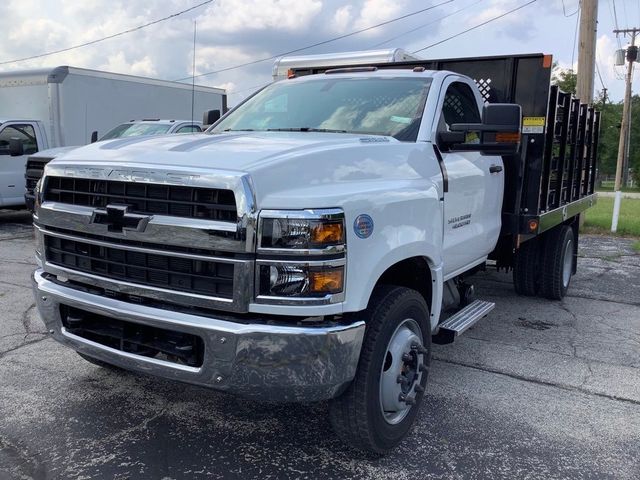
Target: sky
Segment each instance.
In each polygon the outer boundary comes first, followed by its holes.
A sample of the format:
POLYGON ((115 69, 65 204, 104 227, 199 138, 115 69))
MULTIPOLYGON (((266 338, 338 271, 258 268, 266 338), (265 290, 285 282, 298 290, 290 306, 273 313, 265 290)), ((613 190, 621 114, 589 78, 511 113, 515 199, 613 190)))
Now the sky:
MULTIPOLYGON (((0 70, 17 70, 65 65, 172 80, 188 77, 192 74, 194 20, 196 25, 195 71, 198 75, 277 55, 376 25, 431 6, 437 7, 373 29, 300 52, 295 55, 398 47, 412 52, 456 34, 524 4, 530 0, 358 0, 347 2, 332 0, 216 0, 186 13, 137 31, 88 46, 32 60, 12 62, 17 59, 62 49, 118 33, 199 5, 203 0, 3 0, 0 4, 0 31, 4 32, 0 46, 0 70)), ((428 59, 543 52, 552 55, 562 68, 576 68, 578 55, 576 41, 579 0, 538 0, 532 4, 495 21, 420 52, 420 57, 428 59)), ((619 28, 640 27, 640 0, 600 0, 598 13, 597 60, 602 80, 595 78, 595 92, 606 86, 613 102, 621 100, 624 93, 623 67, 613 67, 615 50, 626 46, 628 39, 614 36, 614 8, 619 28)), ((270 81, 273 59, 252 65, 196 78, 197 84, 227 88, 230 107, 270 81)))

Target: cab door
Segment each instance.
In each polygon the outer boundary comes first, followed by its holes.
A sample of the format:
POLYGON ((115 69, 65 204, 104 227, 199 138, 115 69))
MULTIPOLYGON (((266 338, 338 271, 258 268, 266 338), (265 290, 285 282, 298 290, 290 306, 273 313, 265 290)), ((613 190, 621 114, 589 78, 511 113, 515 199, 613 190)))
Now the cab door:
POLYGON ((0 126, 0 201, 3 206, 17 206, 25 203, 25 174, 26 160, 28 156, 38 151, 38 147, 35 124, 30 123, 5 123, 0 126), (10 155, 10 143, 11 139, 19 139, 23 147, 23 155, 17 156, 10 155))
MULTIPOLYGON (((482 100, 473 83, 467 77, 449 76, 443 83, 439 98, 437 119, 434 123, 433 142, 440 156, 448 183, 444 198, 443 254, 445 278, 450 278, 472 267, 485 261, 487 256, 494 249, 500 231, 503 188, 503 169, 501 157, 484 156, 477 152, 448 152, 438 141, 438 133, 449 131, 450 125, 457 123, 481 123, 480 107, 482 100)), ((480 140, 473 135, 467 135, 466 143, 475 143, 480 140)))

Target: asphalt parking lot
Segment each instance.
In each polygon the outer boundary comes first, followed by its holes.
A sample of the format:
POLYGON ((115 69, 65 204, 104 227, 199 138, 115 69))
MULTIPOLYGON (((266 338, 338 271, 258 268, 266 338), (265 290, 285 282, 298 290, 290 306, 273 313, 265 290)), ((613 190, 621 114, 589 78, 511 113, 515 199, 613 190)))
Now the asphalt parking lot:
POLYGON ((452 345, 436 347, 428 394, 413 432, 394 454, 374 460, 348 451, 333 436, 326 417, 326 405, 277 405, 254 403, 201 388, 95 367, 48 338, 34 308, 29 278, 34 265, 29 217, 24 213, 0 213, 0 479, 174 478, 366 478, 385 479, 462 478, 466 479, 513 478, 640 478, 640 255, 633 253, 630 240, 585 235, 580 242, 579 271, 562 303, 515 296, 508 275, 489 271, 477 276, 479 297, 497 302, 495 311, 452 345))

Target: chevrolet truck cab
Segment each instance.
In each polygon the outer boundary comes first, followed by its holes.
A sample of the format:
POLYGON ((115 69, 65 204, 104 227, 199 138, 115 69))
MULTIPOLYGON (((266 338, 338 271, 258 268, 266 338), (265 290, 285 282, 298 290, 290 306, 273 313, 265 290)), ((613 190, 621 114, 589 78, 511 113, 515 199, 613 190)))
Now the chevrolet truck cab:
POLYGON ((448 343, 490 312, 495 304, 474 298, 471 275, 489 265, 513 272, 514 285, 520 294, 562 298, 576 266, 577 215, 593 203, 598 114, 549 85, 550 57, 539 55, 344 65, 334 69, 325 62, 300 74, 291 67, 288 77, 257 92, 214 124, 205 134, 120 139, 76 149, 50 161, 34 192, 38 268, 33 275, 38 310, 54 339, 76 350, 86 360, 200 385, 260 400, 299 402, 330 401, 330 420, 337 434, 353 448, 383 454, 399 443, 412 425, 425 395, 433 342, 448 343))

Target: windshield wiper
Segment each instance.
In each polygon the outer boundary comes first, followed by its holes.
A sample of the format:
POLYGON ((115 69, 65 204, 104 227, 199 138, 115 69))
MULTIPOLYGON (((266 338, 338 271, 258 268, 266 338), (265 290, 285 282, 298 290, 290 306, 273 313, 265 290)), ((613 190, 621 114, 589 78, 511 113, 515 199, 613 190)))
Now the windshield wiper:
POLYGON ((254 129, 236 129, 226 128, 228 129, 224 129, 223 132, 240 131, 254 131, 254 129))
POLYGON ((336 133, 350 133, 346 130, 332 129, 328 129, 308 127, 299 127, 295 128, 269 128, 265 131, 272 131, 295 132, 315 132, 336 133))

